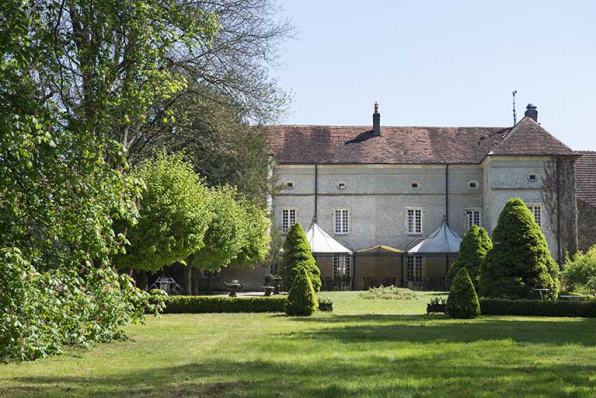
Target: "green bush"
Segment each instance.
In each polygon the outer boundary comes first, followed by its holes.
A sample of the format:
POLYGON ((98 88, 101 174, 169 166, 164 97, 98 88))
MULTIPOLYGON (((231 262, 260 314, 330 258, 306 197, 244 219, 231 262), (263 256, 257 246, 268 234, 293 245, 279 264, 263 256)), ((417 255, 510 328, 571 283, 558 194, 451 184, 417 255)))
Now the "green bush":
POLYGON ((318 307, 318 303, 315 291, 310 280, 306 268, 299 265, 297 266, 298 271, 289 293, 285 306, 285 311, 288 316, 309 316, 313 314, 318 307))
POLYGON ((487 231, 483 228, 476 225, 472 225, 465 234, 460 247, 457 260, 451 266, 448 271, 446 278, 446 285, 449 290, 454 279, 460 269, 465 268, 468 272, 476 290, 479 291, 479 277, 481 265, 487 253, 493 246, 487 231))
POLYGON ((120 275, 111 269, 73 267, 69 269, 65 267, 45 272, 38 272, 31 263, 25 260, 18 249, 13 248, 0 250, 0 358, 10 358, 22 360, 32 360, 61 352, 64 345, 88 346, 94 343, 106 342, 125 337, 122 326, 142 321, 145 312, 155 312, 159 307, 161 295, 153 296, 155 305, 149 305, 149 294, 135 288, 132 279, 126 275, 120 275))
POLYGON ((563 317, 596 317, 596 302, 569 301, 535 300, 518 300, 496 299, 490 299, 480 298, 480 304, 481 310, 483 315, 505 315, 528 316, 563 317))
POLYGON ((592 246, 585 255, 581 252, 578 252, 571 257, 567 257, 563 268, 562 277, 562 281, 568 291, 571 291, 583 293, 593 293, 596 289, 596 246, 592 246))
POLYGON ((164 313, 170 314, 185 313, 252 313, 275 312, 284 312, 285 297, 278 296, 274 297, 219 297, 197 296, 170 296, 165 299, 165 305, 164 313))
POLYGON ((462 267, 456 276, 451 287, 448 299, 447 298, 446 310, 447 314, 454 318, 468 319, 477 317, 480 313, 480 306, 476 292, 472 281, 466 269, 462 267))
POLYGON ((284 245, 284 261, 282 266, 279 271, 284 280, 285 286, 291 287, 300 267, 305 268, 312 283, 315 292, 320 291, 321 286, 320 271, 312 254, 310 246, 308 242, 304 231, 300 224, 296 223, 289 229, 284 245))
POLYGON ((393 286, 383 287, 385 286, 381 286, 377 288, 373 287, 366 291, 359 292, 359 296, 364 299, 373 299, 396 300, 421 300, 427 297, 422 293, 418 292, 405 288, 400 288, 393 286))
POLYGON ((547 294, 547 298, 556 298, 559 290, 559 267, 551 257, 546 240, 532 214, 522 200, 517 197, 509 200, 499 217, 498 224, 493 233, 493 249, 488 252, 481 267, 480 282, 480 293, 482 297, 521 299, 538 299, 541 297, 532 289, 537 288, 551 289, 547 294))

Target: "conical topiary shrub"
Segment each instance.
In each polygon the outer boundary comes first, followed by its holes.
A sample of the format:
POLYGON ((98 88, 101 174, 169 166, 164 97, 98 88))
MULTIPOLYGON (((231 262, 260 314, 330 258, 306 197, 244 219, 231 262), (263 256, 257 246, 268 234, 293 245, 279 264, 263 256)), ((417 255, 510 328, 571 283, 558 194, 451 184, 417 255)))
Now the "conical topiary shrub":
POLYGON ((314 313, 318 306, 318 302, 315 291, 309 278, 307 271, 304 267, 298 266, 296 276, 290 290, 284 307, 285 311, 288 316, 309 316, 314 313))
POLYGON ((474 286, 466 268, 462 268, 455 277, 449 295, 446 306, 446 311, 448 315, 454 318, 467 319, 474 318, 480 315, 480 304, 474 286))
POLYGON ((448 271, 446 278, 446 285, 449 290, 454 279, 461 268, 466 268, 476 290, 479 291, 479 278, 480 268, 488 251, 493 247, 492 242, 486 230, 476 225, 472 225, 465 234, 460 247, 457 260, 451 266, 448 271))
POLYGON ((540 295, 532 289, 539 288, 550 289, 546 296, 553 299, 557 297, 559 289, 559 267, 552 258, 545 238, 528 207, 520 198, 514 198, 509 200, 500 215, 497 226, 493 232, 493 248, 488 253, 481 268, 480 277, 480 295, 484 297, 500 297, 516 299, 540 299, 540 295))
POLYGON ((284 244, 284 261, 282 266, 279 271, 284 281, 285 286, 291 286, 296 276, 298 269, 298 265, 305 268, 312 283, 315 292, 320 291, 321 286, 320 271, 312 254, 311 249, 303 229, 300 224, 297 223, 292 225, 287 234, 284 244))

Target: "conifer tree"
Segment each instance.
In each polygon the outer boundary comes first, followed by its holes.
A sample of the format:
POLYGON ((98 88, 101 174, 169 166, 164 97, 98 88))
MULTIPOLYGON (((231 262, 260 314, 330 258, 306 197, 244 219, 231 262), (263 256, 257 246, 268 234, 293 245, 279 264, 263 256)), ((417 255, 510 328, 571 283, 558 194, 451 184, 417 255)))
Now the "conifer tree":
POLYGON ((537 299, 541 296, 534 289, 539 288, 550 289, 546 296, 550 298, 556 298, 559 290, 559 267, 551 257, 545 237, 529 209, 520 198, 511 198, 499 216, 498 224, 493 233, 493 249, 489 251, 481 268, 480 281, 480 292, 482 297, 497 297, 537 299))
POLYGON ((299 223, 295 223, 288 231, 284 245, 284 263, 280 270, 280 275, 283 277, 285 286, 291 286, 300 267, 305 268, 312 283, 315 292, 319 291, 321 287, 320 271, 312 254, 310 245, 303 229, 299 223))
POLYGON ((318 302, 315 291, 308 275, 306 268, 306 264, 300 264, 296 266, 297 272, 284 307, 285 311, 288 316, 308 316, 312 315, 318 306, 318 302))
POLYGON ((450 288, 456 275, 460 269, 465 268, 468 272, 476 290, 478 292, 479 275, 481 265, 487 253, 493 246, 487 231, 483 228, 476 225, 472 225, 465 234, 460 247, 458 257, 456 261, 450 267, 446 277, 446 286, 450 288))
POLYGON ((474 318, 480 315, 480 305, 474 286, 466 268, 461 268, 454 279, 446 305, 446 310, 447 314, 454 318, 467 319, 474 318))

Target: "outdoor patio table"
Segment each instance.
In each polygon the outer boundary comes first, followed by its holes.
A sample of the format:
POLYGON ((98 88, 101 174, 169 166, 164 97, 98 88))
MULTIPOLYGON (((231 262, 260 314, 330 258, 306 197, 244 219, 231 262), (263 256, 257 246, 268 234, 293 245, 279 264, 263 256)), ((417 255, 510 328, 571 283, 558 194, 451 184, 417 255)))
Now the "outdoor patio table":
POLYGON ((567 300, 573 301, 573 299, 584 299, 586 302, 589 296, 583 295, 561 295, 560 298, 569 299, 567 300))
POLYGON ((545 288, 541 288, 539 289, 533 288, 534 291, 538 291, 540 294, 542 300, 544 300, 544 292, 550 292, 550 289, 545 288))

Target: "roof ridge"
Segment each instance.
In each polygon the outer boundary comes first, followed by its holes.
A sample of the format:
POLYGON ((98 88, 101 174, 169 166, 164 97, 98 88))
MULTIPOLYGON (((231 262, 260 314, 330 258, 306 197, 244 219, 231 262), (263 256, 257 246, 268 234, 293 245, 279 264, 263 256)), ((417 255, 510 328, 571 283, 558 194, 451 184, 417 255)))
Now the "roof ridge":
MULTIPOLYGON (((423 126, 410 126, 406 125, 402 126, 383 126, 382 124, 381 129, 387 128, 390 129, 411 128, 430 129, 494 129, 503 130, 512 129, 512 127, 494 126, 429 126, 431 125, 423 126)), ((372 130, 372 125, 362 126, 364 125, 330 125, 320 124, 322 125, 314 124, 277 124, 273 125, 264 125, 261 127, 269 128, 273 128, 292 127, 311 128, 315 127, 336 128, 368 128, 372 130)))
MULTIPOLYGON (((496 146, 489 151, 488 155, 500 155, 498 151, 505 152, 500 154, 501 155, 507 155, 507 151, 511 154, 520 154, 508 147, 507 146, 512 137, 518 137, 520 133, 517 132, 525 127, 528 128, 530 126, 538 128, 538 132, 546 137, 559 147, 558 152, 566 151, 563 153, 558 153, 560 155, 565 153, 567 150, 571 154, 575 153, 573 150, 548 131, 533 119, 531 117, 525 116, 518 122, 496 146)), ((557 153, 550 153, 555 156, 557 153)))

